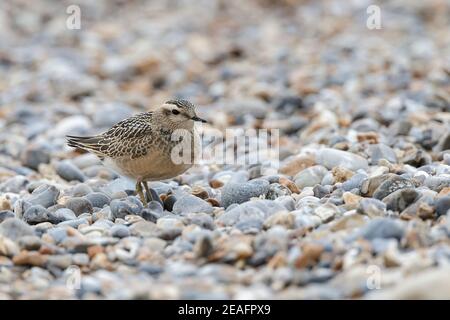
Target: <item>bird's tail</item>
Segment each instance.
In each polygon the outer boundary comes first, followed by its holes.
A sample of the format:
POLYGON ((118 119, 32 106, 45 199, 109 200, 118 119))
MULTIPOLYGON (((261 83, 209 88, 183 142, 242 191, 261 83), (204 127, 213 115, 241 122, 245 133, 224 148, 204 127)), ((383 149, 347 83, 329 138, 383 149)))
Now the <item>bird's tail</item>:
POLYGON ((102 155, 102 154, 99 149, 99 145, 100 137, 96 136, 81 137, 77 136, 68 136, 70 135, 66 136, 68 146, 80 149, 87 151, 92 152, 98 155, 102 155))

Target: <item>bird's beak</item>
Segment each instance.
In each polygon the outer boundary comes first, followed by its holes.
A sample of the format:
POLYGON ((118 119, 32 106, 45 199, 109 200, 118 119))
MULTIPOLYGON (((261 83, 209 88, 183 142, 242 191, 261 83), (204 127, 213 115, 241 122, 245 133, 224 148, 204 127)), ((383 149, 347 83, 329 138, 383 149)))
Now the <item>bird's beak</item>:
POLYGON ((196 121, 202 122, 203 123, 207 123, 207 120, 205 120, 201 118, 197 117, 199 116, 195 116, 191 118, 191 120, 196 121))

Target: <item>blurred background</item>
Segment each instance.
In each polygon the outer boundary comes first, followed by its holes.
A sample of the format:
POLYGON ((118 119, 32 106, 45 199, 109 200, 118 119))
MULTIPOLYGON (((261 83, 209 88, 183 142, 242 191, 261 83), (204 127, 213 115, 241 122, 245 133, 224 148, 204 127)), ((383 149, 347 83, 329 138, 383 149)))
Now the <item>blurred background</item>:
POLYGON ((449 298, 448 268, 421 278, 419 271, 448 264, 450 219, 444 217, 448 208, 450 150, 450 2, 446 0, 347 0, 243 0, 170 0, 166 1, 120 0, 0 0, 0 223, 0 287, 0 298, 217 298, 356 298, 371 292, 367 286, 367 265, 382 266, 384 289, 394 284, 401 289, 381 298, 449 298), (152 108, 171 98, 186 98, 199 106, 199 116, 211 121, 210 128, 275 128, 280 130, 280 172, 286 176, 267 178, 267 189, 250 190, 246 181, 262 176, 260 166, 194 168, 179 179, 157 183, 161 198, 176 190, 176 197, 195 202, 171 202, 182 209, 173 212, 149 211, 145 219, 137 220, 144 210, 123 190, 132 190, 98 162, 96 156, 80 155, 66 145, 65 135, 90 135, 103 131, 124 118, 152 108), (72 264, 79 266, 83 274, 82 290, 74 292, 65 286, 65 270, 72 264), (70 206, 69 216, 48 221, 53 211, 70 206), (393 190, 411 188, 404 198, 389 197, 393 190), (245 187, 226 191, 222 186, 232 180, 245 187), (226 212, 222 200, 227 197, 235 206, 226 212), (371 200, 376 188, 382 188, 382 196, 371 200), (36 212, 26 207, 29 203, 41 205, 36 212), (315 157, 326 145, 326 157, 315 157), (255 194, 267 199, 248 202, 255 194), (364 192, 363 181, 373 188, 364 192), (72 237, 65 234, 70 224, 72 237), (362 234, 366 239, 352 241, 362 234), (32 236, 21 242, 21 235, 32 236))
MULTIPOLYGON (((376 112, 393 97, 407 97, 440 108, 448 101, 450 42, 449 22, 450 6, 446 0, 417 1, 401 0, 372 2, 364 0, 342 1, 261 0, 235 1, 215 0, 121 1, 63 1, 41 0, 33 1, 7 0, 0 3, 0 104, 2 113, 21 110, 41 116, 47 112, 58 113, 59 117, 81 112, 93 120, 96 127, 109 125, 133 111, 143 110, 172 97, 184 97, 213 111, 217 125, 227 126, 229 121, 252 122, 256 118, 284 119, 296 108, 305 108, 327 98, 344 112, 376 112), (366 25, 369 14, 365 11, 373 3, 381 9, 381 29, 370 30, 366 25), (71 5, 79 6, 81 13, 81 28, 72 30, 66 26, 69 15, 65 10, 71 5), (267 110, 284 111, 284 115, 267 115, 267 110)), ((288 131, 295 131, 304 123, 299 119, 294 123, 281 125, 288 131)))

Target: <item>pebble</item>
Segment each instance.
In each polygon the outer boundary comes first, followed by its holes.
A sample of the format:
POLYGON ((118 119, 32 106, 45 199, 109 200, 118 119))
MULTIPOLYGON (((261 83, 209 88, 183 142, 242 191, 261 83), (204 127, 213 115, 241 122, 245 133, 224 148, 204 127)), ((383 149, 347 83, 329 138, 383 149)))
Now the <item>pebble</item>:
POLYGON ((94 192, 87 194, 85 197, 92 205, 95 208, 102 208, 105 206, 110 204, 111 200, 112 199, 108 196, 102 193, 98 192, 94 192))
POLYGON ((177 200, 173 206, 172 212, 175 214, 184 215, 191 213, 212 213, 213 209, 210 203, 204 200, 192 195, 186 195, 181 197, 177 200))
POLYGON ((143 207, 142 203, 135 197, 131 196, 124 199, 118 199, 112 200, 110 204, 111 210, 111 212, 114 218, 123 218, 128 215, 138 215, 142 212, 143 207))
POLYGON ((401 189, 394 192, 383 198, 383 201, 386 205, 387 209, 400 212, 406 209, 410 205, 416 201, 419 197, 419 193, 413 189, 408 188, 404 189, 401 189))
POLYGON ((1 223, 0 224, 0 235, 4 236, 11 239, 15 241, 24 236, 30 235, 34 235, 34 232, 32 228, 25 222, 16 218, 9 218, 11 219, 7 219, 1 223))
POLYGON ((370 145, 368 150, 371 160, 371 164, 375 165, 378 164, 379 160, 384 159, 390 162, 391 163, 397 163, 397 157, 393 149, 386 145, 382 144, 373 144, 375 145, 370 145))
POLYGON ((123 238, 125 238, 130 236, 130 232, 128 227, 124 225, 115 225, 110 229, 111 235, 112 237, 123 238))
POLYGON ((363 198, 359 203, 359 205, 357 211, 362 214, 368 215, 370 217, 380 217, 385 215, 386 213, 386 204, 383 202, 379 200, 371 198, 363 198))
POLYGON ((226 208, 235 203, 240 204, 245 202, 249 200, 253 197, 258 197, 266 194, 269 190, 269 181, 262 179, 255 179, 245 183, 236 183, 230 182, 225 185, 222 190, 222 206, 226 208))
POLYGON ((305 169, 299 172, 293 179, 295 183, 298 188, 302 189, 306 187, 313 187, 318 184, 320 184, 325 175, 329 172, 328 171, 324 166, 317 165, 305 169))
POLYGON ((48 221, 54 224, 57 224, 64 221, 76 219, 76 215, 75 214, 72 210, 65 208, 61 208, 53 212, 48 212, 48 221))
POLYGON ((391 238, 395 238, 399 241, 401 240, 404 234, 404 230, 398 221, 393 220, 389 218, 375 218, 368 223, 361 231, 361 235, 366 239, 371 240, 379 238, 387 239, 391 238))
POLYGON ((77 181, 84 182, 86 179, 82 171, 77 167, 69 160, 65 160, 56 164, 55 169, 56 169, 56 173, 63 179, 70 182, 71 181, 77 181))
POLYGON ((40 164, 48 164, 50 161, 50 153, 46 149, 41 146, 35 145, 29 145, 23 152, 21 156, 21 160, 23 165, 27 167, 37 171, 39 167, 40 164))
POLYGON ((75 197, 68 199, 65 204, 65 207, 70 210, 74 212, 77 217, 84 213, 92 213, 93 211, 93 207, 89 200, 86 199, 81 197, 75 197))
POLYGON ((0 223, 1 223, 7 219, 10 218, 14 218, 15 216, 14 212, 7 210, 2 210, 4 211, 0 211, 0 223))
POLYGON ((316 155, 316 163, 325 167, 329 169, 333 169, 335 167, 342 167, 351 170, 355 171, 359 169, 367 169, 368 163, 366 159, 361 156, 353 153, 335 149, 325 148, 318 151, 316 155))
POLYGON ((40 205, 34 205, 32 206, 26 210, 23 216, 24 221, 28 223, 29 224, 37 224, 43 222, 47 222, 49 219, 49 211, 44 207, 40 205))
POLYGON ((446 197, 442 197, 436 200, 435 209, 438 216, 446 215, 450 209, 450 196, 444 196, 446 197))
POLYGON ((20 193, 20 191, 25 189, 29 181, 26 177, 18 175, 10 178, 4 182, 0 184, 0 192, 5 193, 10 193, 8 192, 15 193, 20 193))
POLYGON ((27 202, 28 202, 32 205, 40 205, 44 207, 45 208, 55 205, 60 193, 60 192, 56 187, 51 185, 43 184, 35 189, 30 196, 26 198, 27 202))

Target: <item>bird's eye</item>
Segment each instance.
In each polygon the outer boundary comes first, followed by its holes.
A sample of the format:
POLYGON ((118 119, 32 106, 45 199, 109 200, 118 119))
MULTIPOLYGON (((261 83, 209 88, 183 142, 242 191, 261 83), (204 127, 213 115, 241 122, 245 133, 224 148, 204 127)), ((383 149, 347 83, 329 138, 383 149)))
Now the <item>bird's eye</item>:
POLYGON ((175 109, 174 109, 172 110, 172 114, 177 115, 181 113, 177 110, 175 109))

